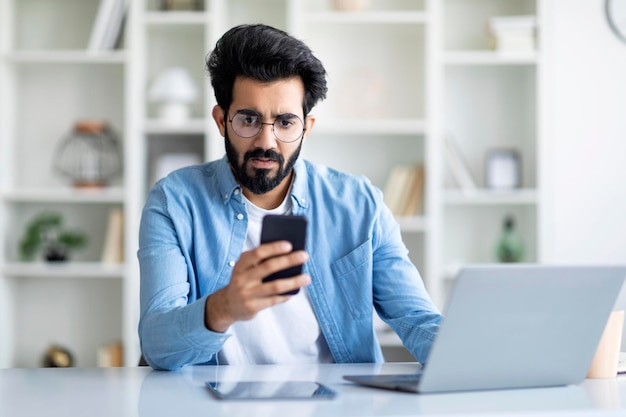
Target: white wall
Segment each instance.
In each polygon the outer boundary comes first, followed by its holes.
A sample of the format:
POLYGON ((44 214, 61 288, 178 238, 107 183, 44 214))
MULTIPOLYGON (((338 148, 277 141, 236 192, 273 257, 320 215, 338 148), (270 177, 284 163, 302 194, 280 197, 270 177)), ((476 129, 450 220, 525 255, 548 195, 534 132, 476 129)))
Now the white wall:
MULTIPOLYGON (((545 261, 555 263, 611 263, 626 264, 626 43, 621 42, 610 30, 604 12, 604 0, 553 0, 544 11, 546 17, 544 34, 546 65, 544 114, 544 153, 542 170, 545 180, 547 205, 544 218, 542 252, 545 261)), ((622 290, 615 308, 626 309, 626 285, 622 290)), ((626 351, 626 326, 622 338, 622 351, 626 351)))
POLYGON ((558 263, 626 263, 626 43, 621 42, 610 30, 604 14, 604 0, 552 0, 546 7, 546 30, 544 37, 546 52, 546 79, 547 99, 544 112, 546 155, 543 171, 547 181, 547 206, 545 221, 546 238, 543 248, 546 261, 558 263))

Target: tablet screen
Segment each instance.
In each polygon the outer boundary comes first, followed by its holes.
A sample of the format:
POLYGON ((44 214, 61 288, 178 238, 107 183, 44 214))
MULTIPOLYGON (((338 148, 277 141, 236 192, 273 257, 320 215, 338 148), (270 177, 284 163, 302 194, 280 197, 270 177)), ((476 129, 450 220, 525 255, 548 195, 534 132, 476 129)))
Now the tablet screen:
POLYGON ((205 384, 215 396, 220 399, 235 399, 239 400, 250 399, 269 399, 273 400, 278 399, 330 399, 335 397, 336 393, 332 390, 316 382, 296 381, 270 381, 214 382, 210 381, 205 384))

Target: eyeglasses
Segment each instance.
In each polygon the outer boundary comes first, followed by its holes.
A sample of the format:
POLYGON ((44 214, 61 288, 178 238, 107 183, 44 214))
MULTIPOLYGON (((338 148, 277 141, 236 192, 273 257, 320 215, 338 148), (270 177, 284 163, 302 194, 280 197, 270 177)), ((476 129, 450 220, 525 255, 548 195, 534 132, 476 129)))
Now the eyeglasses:
POLYGON ((280 115, 275 119, 273 123, 266 123, 262 122, 262 116, 256 112, 248 110, 240 110, 229 121, 235 134, 243 138, 251 138, 257 136, 261 131, 264 125, 271 125, 275 136, 279 141, 287 143, 294 142, 302 138, 305 130, 303 121, 297 115, 289 113, 280 115))

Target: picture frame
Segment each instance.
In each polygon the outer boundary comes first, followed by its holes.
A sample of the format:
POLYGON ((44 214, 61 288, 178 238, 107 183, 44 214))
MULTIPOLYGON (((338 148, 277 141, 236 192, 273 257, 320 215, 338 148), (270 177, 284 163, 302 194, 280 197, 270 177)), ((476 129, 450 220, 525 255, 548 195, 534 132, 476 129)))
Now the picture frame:
POLYGON ((488 151, 486 156, 485 183, 486 188, 494 190, 512 190, 522 187, 521 174, 521 156, 517 150, 510 148, 500 148, 498 149, 492 149, 488 151))

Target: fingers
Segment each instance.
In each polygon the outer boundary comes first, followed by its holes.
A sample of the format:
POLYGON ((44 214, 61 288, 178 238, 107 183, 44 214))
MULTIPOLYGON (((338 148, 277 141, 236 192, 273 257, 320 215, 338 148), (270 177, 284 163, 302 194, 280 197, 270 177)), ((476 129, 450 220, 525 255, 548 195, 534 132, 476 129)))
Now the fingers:
POLYGON ((277 280, 262 284, 256 288, 256 295, 254 288, 243 288, 230 285, 221 289, 207 298, 205 309, 205 325, 207 329, 218 332, 224 332, 236 321, 253 319, 260 310, 288 301, 292 296, 284 294, 309 284, 311 280, 310 275, 303 274, 290 278, 277 280), (269 295, 258 295, 260 288, 267 291, 269 295))
POLYGON ((286 241, 278 241, 274 242, 263 244, 253 250, 242 253, 238 263, 239 266, 245 269, 253 268, 270 258, 290 253, 292 250, 292 246, 290 242, 286 241))
POLYGON ((284 255, 278 256, 264 260, 263 262, 256 266, 257 271, 264 277, 266 277, 276 272, 292 267, 304 264, 308 259, 308 254, 304 251, 297 251, 284 255))
POLYGON ((276 295, 280 295, 297 290, 310 284, 311 280, 310 276, 306 274, 301 274, 290 278, 286 278, 276 279, 271 281, 265 282, 262 286, 268 297, 276 295))
POLYGON ((292 246, 288 241, 280 241, 261 245, 253 250, 243 253, 233 269, 230 284, 208 297, 205 309, 205 326, 209 329, 220 332, 224 331, 235 321, 252 319, 259 311, 277 304, 286 302, 292 297, 286 293, 293 292, 311 283, 310 275, 302 274, 263 283, 263 279, 276 272, 292 267, 304 264, 309 258, 308 254, 304 251, 297 251, 291 252, 292 246))

